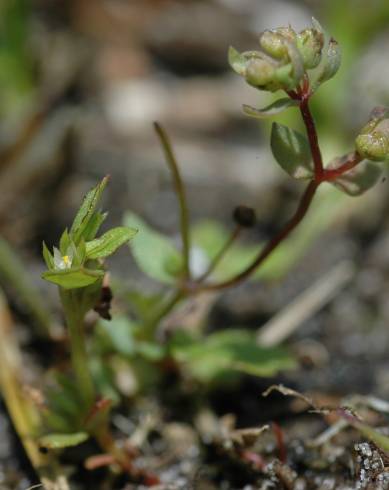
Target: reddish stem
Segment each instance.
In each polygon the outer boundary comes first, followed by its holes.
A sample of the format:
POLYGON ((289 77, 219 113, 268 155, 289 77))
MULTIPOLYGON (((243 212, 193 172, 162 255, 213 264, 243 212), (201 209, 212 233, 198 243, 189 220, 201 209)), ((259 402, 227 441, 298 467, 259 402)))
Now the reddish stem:
POLYGON ((279 459, 281 463, 286 464, 287 460, 287 453, 284 439, 284 435, 282 430, 279 424, 273 421, 272 426, 273 432, 275 436, 277 444, 279 455, 279 459))
POLYGON ((317 189, 320 183, 312 180, 307 187, 301 199, 298 207, 294 215, 291 219, 279 233, 274 237, 268 243, 261 251, 253 262, 244 270, 236 276, 224 282, 213 284, 200 285, 196 291, 218 290, 227 288, 236 285, 251 275, 286 237, 295 229, 305 216, 308 210, 317 189))
POLYGON ((302 97, 300 105, 300 111, 305 124, 308 138, 311 150, 312 158, 314 163, 315 179, 319 181, 322 179, 323 173, 323 164, 322 157, 319 145, 317 133, 315 125, 309 106, 309 96, 307 95, 302 97))
POLYGON ((314 164, 314 178, 310 182, 300 201, 299 205, 294 215, 281 231, 272 239, 268 243, 261 251, 255 259, 247 268, 237 275, 230 279, 220 283, 203 285, 203 284, 188 285, 188 292, 191 293, 214 290, 219 290, 234 286, 250 276, 291 232, 296 228, 305 216, 309 208, 318 187, 322 182, 334 180, 341 175, 355 166, 360 162, 361 157, 356 153, 339 167, 335 169, 324 169, 315 123, 309 107, 309 101, 311 94, 308 77, 306 76, 301 87, 287 92, 290 98, 299 101, 300 111, 305 125, 310 147, 312 157, 314 164))
POLYGON ((338 168, 328 169, 324 169, 324 171, 321 180, 322 182, 326 181, 329 182, 334 180, 353 168, 364 159, 358 153, 354 152, 349 156, 345 162, 341 164, 338 168))

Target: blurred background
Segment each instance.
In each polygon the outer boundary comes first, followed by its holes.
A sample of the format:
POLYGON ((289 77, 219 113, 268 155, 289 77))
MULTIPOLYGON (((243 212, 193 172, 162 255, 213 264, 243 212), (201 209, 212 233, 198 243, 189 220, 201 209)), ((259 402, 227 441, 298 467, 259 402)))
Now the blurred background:
MULTIPOLYGON (((132 209, 152 225, 176 239, 179 226, 176 199, 151 122, 157 120, 164 124, 174 143, 188 192, 193 223, 214 219, 231 229, 231 211, 238 203, 255 207, 260 223, 246 238, 249 244, 268 238, 293 212, 302 188, 287 178, 274 162, 269 151, 269 123, 249 119, 240 111, 243 102, 258 107, 271 103, 270 97, 247 86, 230 69, 226 60, 229 44, 240 50, 256 49, 258 34, 265 29, 290 24, 298 30, 310 25, 312 15, 339 41, 343 50, 343 63, 339 74, 321 89, 312 103, 326 160, 352 149, 353 139, 375 104, 389 104, 387 48, 389 44, 389 4, 387 0, 311 0, 301 1, 272 0, 1 0, 0 9, 0 190, 1 274, 11 304, 23 314, 23 303, 8 279, 7 266, 9 247, 22 258, 26 271, 39 289, 47 287, 53 301, 57 292, 39 280, 43 265, 40 254, 42 240, 55 244, 62 230, 70 223, 82 196, 103 174, 112 174, 105 205, 110 211, 110 226, 120 224, 124 210, 132 209)), ((323 380, 333 389, 370 390, 389 395, 387 360, 389 310, 386 299, 389 281, 389 234, 387 185, 384 181, 360 199, 349 198, 328 187, 319 195, 302 234, 284 253, 279 262, 273 262, 262 282, 226 293, 217 303, 214 318, 225 327, 236 322, 258 328, 340 260, 349 259, 360 268, 356 278, 323 311, 306 321, 294 338, 296 342, 311 338, 324 343, 324 359, 334 361, 303 378, 307 388, 323 380), (374 354, 370 370, 363 363, 374 354), (372 368, 377 359, 378 372, 372 368)), ((124 280, 153 288, 136 270, 126 249, 111 264, 114 272, 124 280)), ((292 110, 276 120, 300 127, 298 113, 292 110)))
MULTIPOLYGON (((56 364, 56 350, 35 338, 34 328, 51 326, 51 312, 61 319, 56 289, 39 278, 44 266, 41 256, 42 239, 52 247, 72 220, 83 195, 105 174, 112 175, 103 206, 109 210, 109 227, 120 225, 127 209, 140 214, 149 224, 179 243, 179 220, 176 198, 152 123, 159 120, 170 134, 187 187, 190 212, 197 240, 216 251, 234 225, 231 218, 233 207, 242 204, 255 208, 259 224, 241 237, 245 247, 229 255, 223 266, 227 277, 247 262, 247 250, 256 251, 259 243, 272 236, 293 213, 303 189, 279 169, 269 151, 270 122, 250 119, 241 112, 242 103, 262 108, 272 102, 271 95, 249 88, 227 65, 227 52, 230 44, 240 51, 257 48, 258 35, 262 30, 291 24, 297 31, 309 26, 313 15, 341 45, 344 59, 338 75, 322 87, 312 101, 325 161, 352 150, 355 136, 375 105, 389 105, 389 0, 0 0, 0 288, 4 290, 16 321, 19 340, 28 359, 25 364, 37 380, 44 379, 34 361, 38 347, 46 364, 56 364)), ((273 341, 273 345, 284 341, 300 367, 272 380, 244 376, 237 392, 220 387, 209 392, 209 404, 217 415, 235 414, 240 427, 289 416, 291 412, 278 398, 265 402, 258 394, 271 383, 281 381, 302 391, 319 392, 324 405, 353 392, 389 398, 389 201, 388 182, 385 175, 377 186, 360 198, 347 197, 329 185, 323 185, 303 225, 265 265, 259 281, 244 284, 215 298, 204 328, 207 333, 238 326, 262 332, 280 319, 293 327, 289 334, 273 341), (292 316, 291 302, 297 299, 303 314, 292 316), (317 302, 304 296, 304 291, 316 291, 317 302)), ((126 246, 109 263, 118 284, 149 293, 162 288, 144 277, 136 267, 126 246)), ((159 389, 156 396, 166 398, 163 411, 165 417, 185 416, 187 410, 169 399, 172 384, 159 389)), ((275 119, 303 131, 298 112, 293 109, 275 119)), ((6 439, 0 447, 0 460, 10 454, 6 439)), ((205 258, 194 253, 195 268, 205 258)), ((8 425, 0 413, 0 432, 8 425)), ((304 439, 304 426, 295 432, 304 439)))

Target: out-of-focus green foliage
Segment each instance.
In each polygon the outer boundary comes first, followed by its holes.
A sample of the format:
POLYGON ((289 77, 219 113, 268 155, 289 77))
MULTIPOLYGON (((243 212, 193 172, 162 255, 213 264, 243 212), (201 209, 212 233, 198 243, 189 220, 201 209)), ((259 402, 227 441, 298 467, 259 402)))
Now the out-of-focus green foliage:
POLYGON ((281 348, 266 348, 258 346, 255 339, 255 332, 241 329, 228 329, 208 335, 204 338, 196 339, 181 332, 172 339, 169 349, 173 358, 180 363, 181 367, 188 375, 201 382, 209 383, 219 379, 227 379, 234 373, 242 373, 265 377, 276 375, 279 371, 295 368, 296 362, 289 353, 281 348))
POLYGON ((142 219, 131 212, 126 212, 124 219, 124 224, 129 227, 141 229, 142 231, 131 244, 130 247, 138 267, 148 276, 160 282, 168 284, 173 284, 177 276, 182 271, 183 263, 183 259, 181 254, 167 238, 146 224, 142 219))
POLYGON ((2 0, 0 3, 0 114, 5 114, 9 111, 21 106, 31 94, 34 86, 33 65, 28 46, 29 23, 30 17, 30 2, 27 0, 2 0))

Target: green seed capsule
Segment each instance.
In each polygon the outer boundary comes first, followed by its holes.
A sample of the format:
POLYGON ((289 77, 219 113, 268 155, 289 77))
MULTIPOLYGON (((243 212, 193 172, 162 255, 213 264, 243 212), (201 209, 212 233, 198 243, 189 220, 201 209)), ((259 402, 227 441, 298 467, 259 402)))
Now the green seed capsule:
POLYGON ((356 139, 355 143, 358 153, 365 158, 374 161, 383 161, 389 159, 389 118, 384 119, 373 119, 364 127, 356 139))
POLYGON ((276 59, 280 60, 288 57, 288 53, 287 47, 285 43, 285 37, 281 34, 272 30, 268 30, 264 31, 260 37, 260 45, 265 52, 276 59))
POLYGON ((297 39, 297 46, 300 52, 303 59, 304 67, 307 69, 311 69, 316 68, 319 64, 321 60, 322 55, 322 51, 324 44, 324 38, 323 34, 315 29, 305 29, 298 34, 297 39))
POLYGON ((274 76, 275 70, 275 66, 270 62, 266 60, 258 59, 253 59, 248 62, 246 70, 246 81, 251 85, 258 87, 264 87, 272 81, 274 76))

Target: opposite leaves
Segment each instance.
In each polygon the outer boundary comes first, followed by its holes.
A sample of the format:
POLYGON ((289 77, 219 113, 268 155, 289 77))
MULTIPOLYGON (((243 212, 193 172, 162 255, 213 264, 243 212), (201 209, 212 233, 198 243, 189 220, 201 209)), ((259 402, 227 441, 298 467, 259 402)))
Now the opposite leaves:
POLYGON ((311 154, 308 141, 303 135, 281 124, 273 123, 271 135, 271 148, 274 157, 280 166, 291 176, 296 179, 310 179, 313 175, 313 169, 311 159, 311 154))

